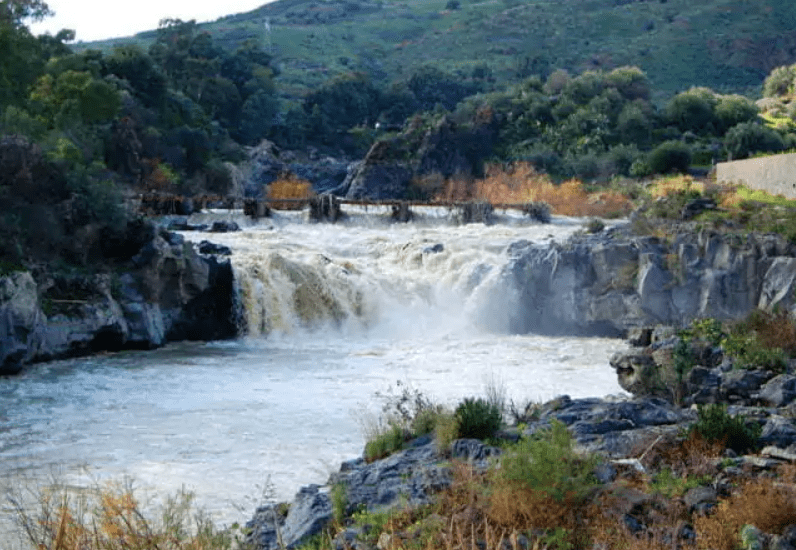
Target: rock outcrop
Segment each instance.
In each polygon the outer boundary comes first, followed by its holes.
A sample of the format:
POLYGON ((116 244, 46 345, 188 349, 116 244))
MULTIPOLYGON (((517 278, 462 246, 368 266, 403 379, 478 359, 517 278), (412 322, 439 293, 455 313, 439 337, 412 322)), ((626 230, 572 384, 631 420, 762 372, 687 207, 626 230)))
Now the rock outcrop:
POLYGON ((79 275, 45 275, 37 282, 29 272, 15 272, 0 278, 0 374, 14 374, 30 362, 86 354, 106 350, 154 348, 175 340, 208 340, 234 337, 237 333, 234 305, 233 275, 230 263, 211 256, 201 255, 178 234, 154 230, 143 246, 113 274, 79 275))
POLYGON ((412 125, 396 137, 379 141, 374 144, 361 162, 357 163, 343 183, 335 192, 343 194, 350 199, 364 199, 377 200, 405 198, 412 180, 430 175, 445 178, 457 175, 470 176, 480 174, 482 161, 490 154, 496 129, 490 117, 479 117, 473 126, 459 126, 448 116, 444 116, 429 129, 412 125))
POLYGON ((781 236, 752 234, 743 237, 704 230, 697 233, 681 232, 666 240, 649 236, 634 236, 620 229, 602 234, 580 236, 562 244, 513 243, 508 251, 512 259, 502 274, 511 295, 509 325, 510 331, 561 334, 623 335, 634 327, 668 324, 678 326, 697 318, 738 319, 757 308, 770 310, 776 307, 791 308, 796 288, 796 247, 781 236))

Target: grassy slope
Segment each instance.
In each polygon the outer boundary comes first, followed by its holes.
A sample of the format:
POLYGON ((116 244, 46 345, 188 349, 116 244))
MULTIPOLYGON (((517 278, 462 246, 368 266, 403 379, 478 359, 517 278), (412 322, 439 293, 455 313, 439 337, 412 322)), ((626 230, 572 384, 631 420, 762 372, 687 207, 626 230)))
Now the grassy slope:
POLYGON ((230 48, 249 38, 272 50, 282 71, 282 91, 294 97, 334 75, 354 70, 366 71, 376 78, 388 80, 408 76, 419 64, 434 63, 448 70, 469 70, 478 63, 487 62, 500 83, 523 77, 522 67, 535 60, 536 67, 564 68, 574 73, 591 68, 610 68, 627 64, 640 66, 649 76, 655 89, 666 95, 699 84, 719 90, 756 94, 763 77, 774 67, 796 61, 796 3, 772 0, 699 0, 637 1, 625 0, 461 0, 460 10, 445 10, 447 0, 279 0, 251 12, 223 18, 203 26, 220 43, 230 48), (263 22, 268 18, 272 31, 269 41, 263 22))

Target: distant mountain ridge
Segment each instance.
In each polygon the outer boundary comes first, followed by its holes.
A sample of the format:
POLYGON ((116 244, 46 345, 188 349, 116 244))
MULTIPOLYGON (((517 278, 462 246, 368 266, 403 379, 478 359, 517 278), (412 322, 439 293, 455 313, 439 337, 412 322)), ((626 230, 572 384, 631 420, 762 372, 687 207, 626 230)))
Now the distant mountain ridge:
MULTIPOLYGON (((796 62, 796 3, 787 1, 707 0, 456 0, 278 0, 246 13, 233 15, 201 25, 221 45, 232 49, 247 39, 257 41, 275 56, 284 93, 297 97, 337 74, 360 71, 381 82, 406 79, 420 66, 430 63, 450 72, 471 75, 473 70, 489 71, 497 86, 533 75, 544 77, 558 67, 574 74, 590 69, 606 69, 633 64, 648 73, 653 89, 667 95, 695 86, 706 86, 722 92, 757 93, 764 77, 775 67, 796 62)), ((145 41, 155 35, 151 32, 138 34, 136 39, 145 41)))

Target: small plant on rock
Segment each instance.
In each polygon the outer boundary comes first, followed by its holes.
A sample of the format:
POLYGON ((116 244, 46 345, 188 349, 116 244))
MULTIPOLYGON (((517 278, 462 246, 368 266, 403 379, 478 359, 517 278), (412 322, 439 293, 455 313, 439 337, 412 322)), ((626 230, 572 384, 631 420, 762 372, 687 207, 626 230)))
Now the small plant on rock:
POLYGON ((690 429, 691 433, 699 436, 709 442, 721 442, 728 448, 740 453, 754 449, 758 446, 761 429, 758 424, 747 424, 744 418, 729 416, 726 405, 719 404, 700 406, 698 410, 698 420, 690 429))
POLYGON ((502 425, 502 412, 498 405, 482 398, 467 398, 456 407, 455 415, 458 420, 458 429, 459 437, 466 438, 486 439, 492 437, 502 425))

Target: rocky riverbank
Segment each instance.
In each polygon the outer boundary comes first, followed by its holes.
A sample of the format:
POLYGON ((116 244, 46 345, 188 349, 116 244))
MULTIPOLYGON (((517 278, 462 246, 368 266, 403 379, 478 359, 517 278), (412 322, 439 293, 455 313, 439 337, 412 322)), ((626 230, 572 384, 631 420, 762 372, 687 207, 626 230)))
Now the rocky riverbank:
MULTIPOLYGON (((474 534, 460 539, 482 548, 557 548, 550 537, 565 536, 558 543, 571 544, 570 535, 593 548, 632 547, 659 548, 796 548, 796 487, 793 475, 796 458, 796 426, 793 421, 796 402, 796 376, 791 365, 782 373, 743 367, 720 347, 692 338, 687 353, 693 364, 684 378, 683 391, 660 392, 679 342, 687 337, 670 326, 636 331, 629 351, 615 356, 611 362, 624 386, 632 395, 574 400, 565 395, 542 405, 532 404, 514 418, 517 422, 497 433, 487 442, 474 439, 458 439, 446 446, 437 435, 408 436, 401 450, 369 464, 363 457, 344 463, 325 485, 303 487, 292 502, 260 507, 247 525, 248 541, 257 549, 294 548, 313 540, 311 547, 373 549, 424 547, 421 542, 460 547, 452 535, 464 525, 474 534), (517 441, 548 441, 552 425, 566 425, 575 452, 562 462, 582 461, 590 469, 587 491, 576 500, 549 498, 544 487, 511 488, 531 500, 538 497, 550 508, 566 504, 568 516, 584 514, 573 522, 561 519, 561 525, 549 525, 539 510, 508 519, 497 510, 495 500, 507 487, 499 472, 514 467, 503 457, 516 455, 517 441), (629 364, 646 367, 645 381, 657 380, 653 387, 629 375, 629 364), (774 507, 780 507, 792 515, 780 518, 774 507), (724 403, 730 406, 708 405, 698 410, 696 403, 724 403), (730 505, 738 507, 735 516, 727 516, 730 505), (462 505, 463 492, 469 500, 462 505)), ((537 461, 560 461, 556 454, 566 447, 547 447, 548 456, 528 446, 537 461)), ((547 474, 553 479, 559 472, 554 465, 547 474)))
POLYGON ((200 253, 180 235, 144 224, 132 231, 127 246, 132 246, 129 259, 93 274, 51 270, 38 272, 16 271, 0 277, 0 375, 17 373, 28 363, 106 351, 129 349, 153 349, 169 341, 222 339, 236 336, 238 329, 234 304, 233 275, 230 261, 200 253))

